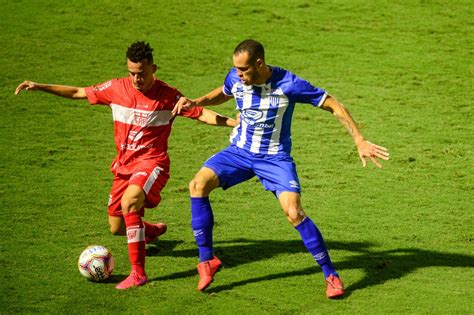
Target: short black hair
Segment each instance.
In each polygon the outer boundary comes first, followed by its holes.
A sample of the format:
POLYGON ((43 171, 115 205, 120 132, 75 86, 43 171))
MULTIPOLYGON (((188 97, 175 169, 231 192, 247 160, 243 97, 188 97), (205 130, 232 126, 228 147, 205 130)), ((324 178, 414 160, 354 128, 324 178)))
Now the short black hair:
POLYGON ((265 61, 265 54, 263 45, 259 42, 255 40, 251 39, 246 39, 237 45, 237 46, 234 50, 234 55, 237 55, 243 52, 248 52, 250 59, 251 62, 255 62, 258 59, 265 61))
POLYGON ((153 53, 152 55, 153 49, 149 44, 143 41, 138 41, 129 46, 127 52, 126 57, 131 61, 135 63, 141 62, 145 60, 147 60, 149 63, 153 63, 153 53))

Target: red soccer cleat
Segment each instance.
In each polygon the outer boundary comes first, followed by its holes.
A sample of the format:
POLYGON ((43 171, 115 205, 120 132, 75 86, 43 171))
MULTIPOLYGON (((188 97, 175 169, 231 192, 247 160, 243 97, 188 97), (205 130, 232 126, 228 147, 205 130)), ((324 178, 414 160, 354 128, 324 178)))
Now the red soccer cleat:
POLYGON ((334 298, 341 297, 344 293, 344 289, 343 284, 341 280, 338 276, 332 274, 326 278, 326 296, 329 298, 334 298))
POLYGON ((167 225, 163 223, 157 223, 153 225, 155 227, 156 231, 156 233, 154 237, 149 237, 145 236, 145 243, 148 244, 154 242, 158 237, 159 236, 163 234, 167 231, 167 225))
POLYGON ((137 286, 141 286, 147 283, 148 279, 146 275, 139 275, 136 271, 132 271, 130 275, 124 280, 118 284, 115 288, 118 289, 122 290, 137 286))
POLYGON ((221 261, 215 256, 214 255, 213 259, 199 263, 197 267, 199 275, 199 281, 197 289, 200 291, 203 291, 212 283, 214 274, 218 271, 221 266, 221 261))

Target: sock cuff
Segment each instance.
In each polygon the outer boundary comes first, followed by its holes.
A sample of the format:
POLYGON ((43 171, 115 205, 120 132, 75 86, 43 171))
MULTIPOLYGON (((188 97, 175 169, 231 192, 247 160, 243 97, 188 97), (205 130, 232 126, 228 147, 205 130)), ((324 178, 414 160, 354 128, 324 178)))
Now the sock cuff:
POLYGON ((122 216, 124 217, 125 224, 127 228, 131 226, 136 226, 140 227, 140 228, 144 226, 140 215, 136 212, 130 212, 122 216))
POLYGON ((299 231, 301 231, 309 222, 313 222, 312 221, 307 215, 298 225, 294 226, 295 229, 299 231))
POLYGON ((209 200, 209 196, 204 196, 200 197, 190 197, 190 199, 191 203, 198 202, 203 202, 201 201, 208 202, 209 200))

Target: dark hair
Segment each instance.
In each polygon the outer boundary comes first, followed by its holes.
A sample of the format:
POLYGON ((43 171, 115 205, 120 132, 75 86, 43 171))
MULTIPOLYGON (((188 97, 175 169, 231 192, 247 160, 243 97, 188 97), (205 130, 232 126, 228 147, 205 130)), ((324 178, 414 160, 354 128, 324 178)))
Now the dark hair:
POLYGON ((143 41, 138 41, 129 46, 127 52, 126 57, 131 61, 135 63, 140 62, 146 60, 150 63, 153 63, 153 48, 151 48, 149 44, 143 41))
POLYGON ((234 50, 234 55, 237 55, 243 52, 248 52, 250 59, 251 62, 255 62, 258 59, 265 61, 265 56, 264 49, 263 45, 259 42, 255 40, 251 39, 246 39, 237 45, 237 46, 234 50))

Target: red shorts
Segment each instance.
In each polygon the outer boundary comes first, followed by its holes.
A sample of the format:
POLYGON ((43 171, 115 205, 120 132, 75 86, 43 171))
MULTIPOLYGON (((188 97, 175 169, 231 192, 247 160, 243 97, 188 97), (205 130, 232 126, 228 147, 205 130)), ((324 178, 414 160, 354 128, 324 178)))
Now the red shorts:
MULTIPOLYGON (((108 212, 109 216, 121 216, 123 215, 121 207, 121 199, 128 186, 133 184, 141 187, 144 192, 146 197, 145 202, 145 208, 153 208, 157 206, 161 199, 160 193, 165 186, 169 178, 169 173, 159 167, 155 166, 154 167, 137 169, 133 174, 127 175, 123 175, 119 174, 114 177, 108 204, 108 212)), ((142 217, 144 214, 144 209, 142 208, 139 213, 142 217)))

